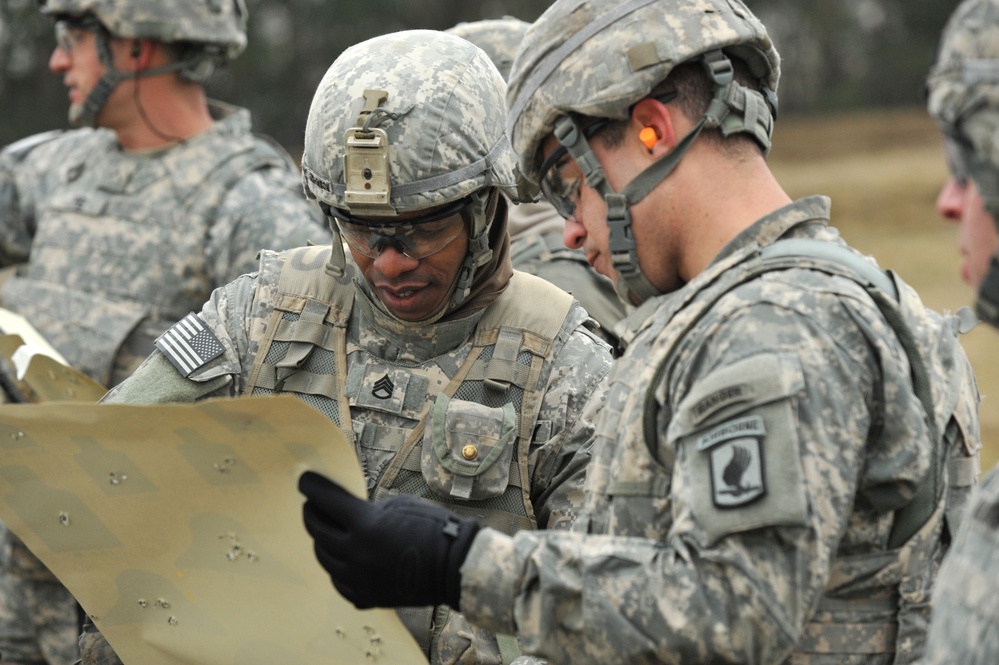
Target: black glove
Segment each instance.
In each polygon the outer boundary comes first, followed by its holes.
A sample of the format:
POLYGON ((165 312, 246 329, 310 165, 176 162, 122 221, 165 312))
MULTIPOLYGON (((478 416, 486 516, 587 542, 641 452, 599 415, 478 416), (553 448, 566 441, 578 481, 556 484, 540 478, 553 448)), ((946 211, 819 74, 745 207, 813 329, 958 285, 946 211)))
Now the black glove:
POLYGON ((447 604, 458 610, 460 595, 460 568, 480 527, 474 519, 460 517, 443 508, 408 495, 400 495, 375 503, 356 498, 341 487, 319 474, 307 470, 299 479, 299 490, 308 498, 302 510, 306 529, 313 538, 317 559, 329 574, 336 589, 360 610, 375 607, 405 607, 447 604))

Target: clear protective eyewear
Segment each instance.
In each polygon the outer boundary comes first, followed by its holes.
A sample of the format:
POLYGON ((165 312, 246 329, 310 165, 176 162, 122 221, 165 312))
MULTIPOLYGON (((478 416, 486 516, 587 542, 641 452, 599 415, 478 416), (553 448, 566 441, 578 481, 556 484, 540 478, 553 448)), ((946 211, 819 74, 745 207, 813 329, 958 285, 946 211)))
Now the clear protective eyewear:
MULTIPOLYGON (((543 162, 540 169, 540 187, 543 195, 550 202, 561 217, 567 219, 573 216, 578 199, 583 178, 582 174, 574 178, 568 179, 563 177, 562 170, 567 161, 567 147, 560 144, 543 162)), ((601 119, 582 130, 584 137, 588 140, 607 125, 610 119, 601 119)))
POLYGON ((88 32, 92 32, 100 25, 93 19, 74 20, 60 19, 54 23, 54 31, 56 43, 55 47, 70 55, 76 47, 81 43, 88 32))
POLYGON ((386 247, 391 247, 400 253, 414 260, 424 259, 442 250, 460 235, 468 220, 472 199, 464 198, 429 215, 400 222, 375 222, 354 217, 345 211, 329 207, 328 212, 335 220, 342 237, 352 249, 369 258, 377 258, 386 247))
MULTIPOLYGON (((567 146, 559 145, 543 162, 540 168, 540 186, 542 193, 564 220, 573 217, 578 199, 583 178, 582 175, 568 180, 562 177, 562 169, 565 165, 567 153, 567 146)), ((612 120, 604 117, 589 125, 581 130, 584 137, 587 141, 609 124, 612 120)), ((653 97, 665 105, 676 98, 677 94, 674 90, 653 97)), ((629 108, 629 116, 634 107, 629 108)))

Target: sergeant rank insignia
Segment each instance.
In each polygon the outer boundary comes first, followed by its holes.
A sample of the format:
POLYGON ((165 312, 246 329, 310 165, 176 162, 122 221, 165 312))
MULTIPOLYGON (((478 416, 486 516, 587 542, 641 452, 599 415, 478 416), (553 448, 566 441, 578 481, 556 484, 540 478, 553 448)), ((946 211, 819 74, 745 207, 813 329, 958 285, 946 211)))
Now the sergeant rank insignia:
POLYGON ((762 441, 766 432, 762 416, 751 416, 726 422, 708 432, 697 440, 697 450, 709 454, 713 504, 721 509, 742 507, 766 495, 762 441))
POLYGON ((208 329, 197 315, 192 312, 175 324, 155 341, 155 345, 184 377, 188 377, 194 372, 222 354, 224 347, 212 331, 208 329))

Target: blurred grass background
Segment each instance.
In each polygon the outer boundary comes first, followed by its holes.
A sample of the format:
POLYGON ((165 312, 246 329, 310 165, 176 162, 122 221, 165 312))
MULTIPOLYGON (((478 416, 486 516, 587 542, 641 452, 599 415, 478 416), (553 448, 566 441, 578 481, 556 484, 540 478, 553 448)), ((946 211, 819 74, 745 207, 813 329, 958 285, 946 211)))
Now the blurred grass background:
MULTIPOLYGON (((935 199, 947 175, 940 133, 923 108, 915 108, 779 119, 769 162, 792 198, 821 193, 832 197, 832 222, 854 248, 876 257, 882 267, 893 269, 918 291, 927 305, 940 311, 952 311, 974 303, 974 291, 961 281, 958 271, 957 226, 943 221, 935 212, 935 199)), ((960 339, 975 369, 983 400, 980 406, 983 473, 999 462, 999 410, 992 408, 999 393, 999 376, 994 370, 999 332, 982 323, 960 339)))

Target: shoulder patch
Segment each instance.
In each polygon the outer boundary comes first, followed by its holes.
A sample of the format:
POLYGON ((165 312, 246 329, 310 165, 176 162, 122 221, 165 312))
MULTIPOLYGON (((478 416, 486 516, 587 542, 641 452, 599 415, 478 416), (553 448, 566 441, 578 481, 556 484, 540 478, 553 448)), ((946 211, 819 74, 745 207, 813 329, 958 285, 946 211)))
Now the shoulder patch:
POLYGON ((193 311, 176 323, 155 341, 155 345, 184 377, 188 377, 195 371, 205 366, 224 352, 224 347, 212 331, 206 327, 200 318, 193 311))
POLYGON ((763 419, 758 416, 750 416, 726 422, 711 430, 698 440, 697 450, 708 454, 713 503, 720 509, 744 506, 764 496, 766 492, 764 461, 764 448, 761 443, 766 433, 763 419))

